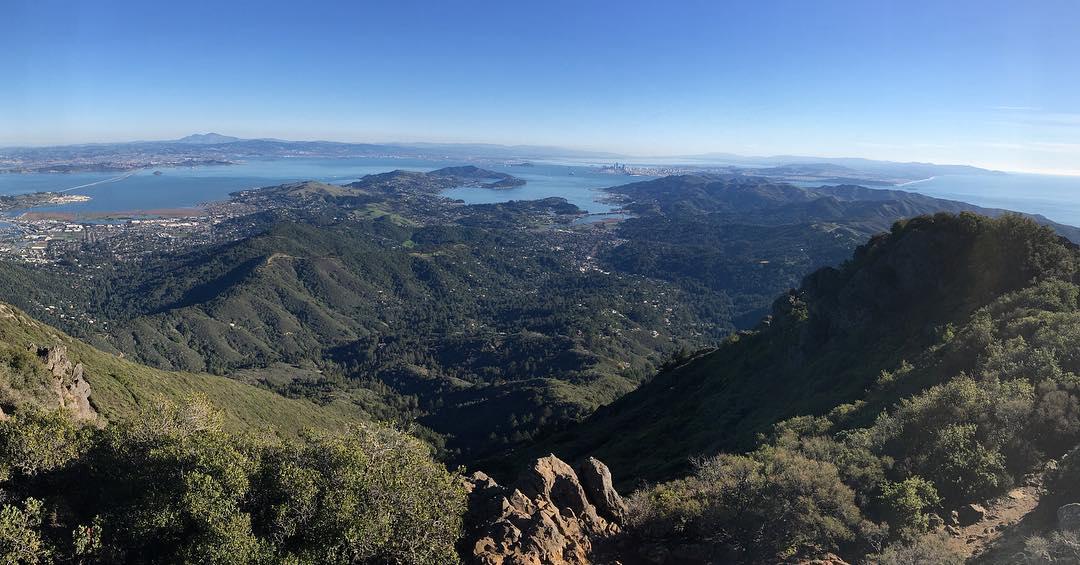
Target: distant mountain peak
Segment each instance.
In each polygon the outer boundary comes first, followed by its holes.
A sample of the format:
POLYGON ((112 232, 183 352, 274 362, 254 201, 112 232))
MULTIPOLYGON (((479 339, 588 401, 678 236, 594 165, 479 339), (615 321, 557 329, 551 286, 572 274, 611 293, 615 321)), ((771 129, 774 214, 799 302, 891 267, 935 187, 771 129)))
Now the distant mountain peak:
POLYGON ((192 134, 177 140, 178 143, 193 144, 215 144, 236 142, 242 139, 211 132, 203 134, 192 134))

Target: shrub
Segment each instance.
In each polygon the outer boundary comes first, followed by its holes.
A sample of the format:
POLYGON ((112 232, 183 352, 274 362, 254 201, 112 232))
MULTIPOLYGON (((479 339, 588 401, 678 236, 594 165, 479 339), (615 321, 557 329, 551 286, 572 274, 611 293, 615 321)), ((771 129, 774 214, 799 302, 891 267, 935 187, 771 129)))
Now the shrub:
POLYGON ((925 511, 940 504, 940 499, 932 483, 918 476, 912 476, 900 482, 885 483, 882 489, 881 499, 887 519, 895 536, 910 539, 929 530, 929 516, 925 511))
POLYGON ((135 421, 101 428, 80 427, 63 414, 22 413, 0 423, 0 468, 10 470, 0 481, 0 562, 30 563, 55 557, 56 561, 244 563, 444 563, 457 561, 454 546, 460 531, 466 496, 457 476, 433 460, 426 445, 405 434, 375 425, 361 425, 341 434, 318 433, 295 440, 270 442, 223 432, 221 416, 204 397, 182 403, 153 405, 135 421), (35 492, 48 493, 42 502, 31 496, 35 492), (48 525, 42 526, 42 515, 50 516, 48 525))
POLYGON ((80 457, 89 445, 91 430, 80 426, 64 413, 40 411, 32 408, 15 413, 10 419, 0 420, 0 483, 12 478, 13 474, 29 477, 57 469, 80 457))
POLYGON ((22 508, 12 505, 5 505, 0 508, 0 563, 11 564, 34 564, 48 560, 50 553, 43 542, 39 533, 42 523, 42 505, 40 501, 29 497, 23 503, 22 508))
POLYGON ((1038 536, 1033 536, 1025 540, 1024 558, 1029 563, 1054 563, 1071 564, 1080 562, 1080 532, 1072 531, 1054 531, 1048 537, 1038 536))
POLYGON ((345 434, 314 434, 301 443, 290 444, 265 452, 257 477, 252 503, 256 518, 255 527, 262 537, 276 541, 278 547, 307 561, 319 562, 376 563, 448 563, 457 559, 453 548, 460 532, 466 494, 461 483, 441 465, 431 460, 429 449, 418 440, 392 430, 371 426, 357 426, 345 434))
POLYGON ((863 522, 851 490, 840 481, 836 468, 831 464, 813 460, 782 448, 764 448, 748 456, 722 455, 702 462, 692 477, 656 487, 632 500, 633 514, 628 523, 634 534, 644 537, 703 541, 710 546, 716 555, 737 554, 741 560, 772 560, 836 549, 842 544, 854 540, 863 522))
POLYGON ((962 565, 965 561, 965 556, 957 550, 953 548, 942 535, 927 535, 906 542, 892 545, 879 554, 870 557, 867 562, 877 565, 962 565))

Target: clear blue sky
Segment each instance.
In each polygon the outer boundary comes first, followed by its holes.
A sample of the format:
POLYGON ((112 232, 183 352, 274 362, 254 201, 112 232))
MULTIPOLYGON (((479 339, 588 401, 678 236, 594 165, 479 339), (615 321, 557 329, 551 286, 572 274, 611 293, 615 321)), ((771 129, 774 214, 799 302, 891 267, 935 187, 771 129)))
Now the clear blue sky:
POLYGON ((1075 0, 795 1, 611 2, 587 1, 381 1, 203 2, 3 0, 0 49, 0 143, 9 145, 168 138, 209 130, 238 136, 361 141, 472 141, 562 145, 650 155, 668 155, 722 151, 749 154, 804 154, 970 163, 1013 170, 1080 171, 1080 2, 1075 0))

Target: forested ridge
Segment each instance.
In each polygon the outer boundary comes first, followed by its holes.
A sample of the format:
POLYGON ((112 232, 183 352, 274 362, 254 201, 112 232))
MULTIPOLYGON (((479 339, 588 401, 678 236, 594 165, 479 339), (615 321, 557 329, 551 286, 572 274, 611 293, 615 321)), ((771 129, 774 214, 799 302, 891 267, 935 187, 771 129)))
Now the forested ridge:
MULTIPOLYGON (((874 238, 841 267, 820 269, 775 303, 771 317, 754 331, 737 335, 715 350, 677 364, 575 427, 542 440, 527 453, 557 452, 570 459, 592 455, 606 461, 625 489, 638 489, 630 501, 629 534, 642 546, 682 547, 708 562, 765 561, 830 551, 860 561, 900 563, 916 554, 935 562, 962 562, 964 556, 939 538, 944 517, 953 509, 1001 495, 1060 458, 1070 462, 1066 473, 1076 473, 1068 455, 1080 442, 1080 394, 1075 336, 1080 330, 1080 255, 1075 245, 1025 219, 1009 216, 994 220, 970 214, 939 214, 897 223, 889 233, 874 238)), ((1065 530, 1046 546, 1040 537, 1026 554, 1006 559, 1065 559, 1075 534, 1065 530)), ((1056 493, 1035 521, 1052 531, 1056 506, 1075 501, 1056 493)), ((1049 491, 1059 492, 1068 481, 1059 477, 1049 491)))
MULTIPOLYGON (((771 315, 753 330, 734 335, 714 350, 676 356, 644 385, 584 420, 503 458, 490 457, 476 466, 509 480, 537 454, 553 452, 572 462, 593 455, 609 463, 614 481, 629 496, 623 504, 585 480, 595 467, 578 466, 589 497, 570 538, 543 542, 600 561, 614 557, 626 562, 775 562, 831 555, 849 562, 962 562, 965 556, 943 531, 950 511, 1003 494, 1034 475, 1046 482, 1044 499, 1026 528, 1045 528, 1024 546, 1021 558, 1036 563, 1066 557, 1076 532, 1054 527, 1056 506, 1076 501, 1074 451, 1080 440, 1080 360, 1074 338, 1080 334, 1080 253, 1075 245, 1025 218, 941 214, 902 221, 862 246, 842 265, 820 269, 775 301, 771 315), (619 530, 587 517, 601 511, 619 530)), ((530 545, 492 546, 485 526, 493 495, 511 500, 491 533, 518 519, 524 536, 540 535, 523 521, 555 519, 479 474, 466 479, 436 461, 438 440, 427 444, 374 422, 390 413, 355 411, 351 402, 322 405, 282 397, 224 377, 162 372, 104 354, 6 307, 0 326, 3 335, 0 437, 0 529, 6 559, 17 562, 364 562, 439 563, 528 554, 530 545)), ((520 485, 544 504, 570 504, 559 480, 578 481, 571 468, 551 458, 537 461, 520 485)))
POLYGON ((767 314, 774 297, 817 267, 839 263, 861 242, 899 218, 942 210, 957 211, 971 206, 908 193, 847 186, 806 189, 755 178, 688 175, 613 187, 609 192, 637 215, 615 225, 571 223, 581 210, 561 199, 465 206, 437 196, 443 187, 490 177, 490 171, 462 166, 425 173, 399 171, 369 176, 346 186, 307 182, 236 193, 237 201, 266 209, 241 219, 250 235, 231 242, 149 257, 135 265, 116 261, 94 245, 49 270, 10 263, 0 264, 0 290, 15 304, 97 346, 159 368, 246 375, 247 381, 290 396, 322 402, 353 400, 370 412, 376 400, 399 421, 416 421, 442 434, 455 461, 471 462, 529 442, 540 431, 580 419, 631 390, 672 357, 719 344, 732 331, 753 327, 767 314))

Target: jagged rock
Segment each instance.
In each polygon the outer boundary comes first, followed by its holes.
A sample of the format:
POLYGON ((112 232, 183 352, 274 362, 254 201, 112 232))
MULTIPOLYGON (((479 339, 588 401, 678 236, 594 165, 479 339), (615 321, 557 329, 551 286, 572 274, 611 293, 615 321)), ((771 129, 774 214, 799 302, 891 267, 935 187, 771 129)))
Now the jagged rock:
POLYGON ((610 521, 621 522, 626 512, 625 502, 613 486, 610 470, 605 464, 593 457, 588 457, 578 468, 578 476, 589 500, 593 501, 599 514, 610 521))
POLYGON ((980 505, 976 504, 969 504, 960 508, 956 511, 958 521, 961 526, 968 526, 976 523, 982 520, 986 514, 986 509, 980 505))
POLYGON ((537 460, 512 488, 503 488, 484 473, 475 473, 466 479, 466 488, 469 493, 469 512, 466 519, 466 541, 462 549, 467 560, 486 565, 551 565, 589 563, 595 542, 609 538, 619 531, 618 526, 599 515, 594 501, 590 500, 574 469, 553 455, 537 460))
POLYGON ((950 512, 946 521, 947 524, 953 526, 960 526, 959 517, 959 513, 955 510, 950 512))
POLYGON ((597 522, 599 518, 595 506, 591 504, 575 471, 567 464, 553 455, 535 461, 530 471, 523 476, 517 488, 525 495, 534 500, 549 501, 566 516, 576 518, 582 518, 592 523, 597 522))
POLYGON ((68 356, 66 346, 58 344, 53 347, 31 348, 36 349, 36 353, 53 377, 53 390, 56 395, 60 407, 70 410, 75 417, 82 419, 93 419, 98 415, 90 403, 91 386, 84 378, 85 369, 82 363, 72 363, 68 356))
POLYGON ((1061 506, 1057 511, 1058 527, 1061 530, 1069 530, 1076 531, 1080 530, 1080 503, 1072 503, 1061 506))

